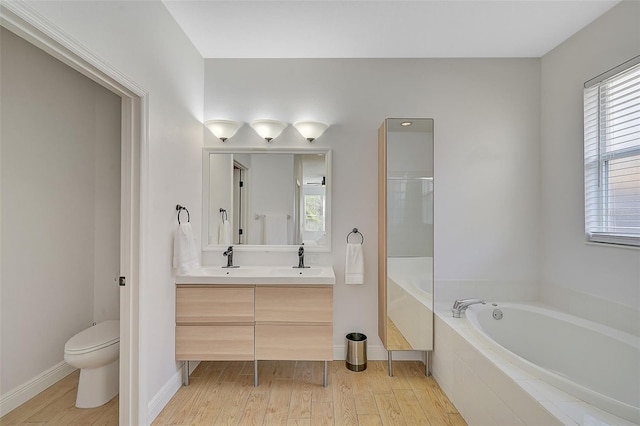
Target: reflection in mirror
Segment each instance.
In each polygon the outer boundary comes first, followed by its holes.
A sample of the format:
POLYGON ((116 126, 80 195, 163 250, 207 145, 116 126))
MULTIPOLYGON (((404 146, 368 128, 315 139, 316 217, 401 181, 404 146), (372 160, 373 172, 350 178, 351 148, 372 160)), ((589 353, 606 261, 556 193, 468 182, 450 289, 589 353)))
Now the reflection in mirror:
POLYGON ((203 227, 203 240, 205 247, 233 245, 252 246, 283 246, 304 244, 308 247, 328 248, 330 231, 329 151, 275 150, 264 152, 239 151, 234 152, 215 149, 205 149, 203 165, 204 215, 207 219, 203 227))
POLYGON ((429 351, 433 349, 433 214, 434 203, 433 192, 434 187, 433 170, 433 119, 387 119, 381 132, 381 156, 384 160, 380 165, 383 210, 384 222, 383 252, 386 272, 380 278, 386 309, 380 334, 388 351, 405 350, 429 351))

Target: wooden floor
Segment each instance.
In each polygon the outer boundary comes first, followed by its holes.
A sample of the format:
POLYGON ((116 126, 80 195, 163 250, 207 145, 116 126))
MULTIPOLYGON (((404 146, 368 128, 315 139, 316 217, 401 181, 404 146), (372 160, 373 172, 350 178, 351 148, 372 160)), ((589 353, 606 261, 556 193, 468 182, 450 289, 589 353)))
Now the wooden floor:
POLYGON ((72 425, 118 425, 118 400, 117 396, 103 406, 91 409, 80 409, 75 407, 79 370, 77 370, 60 381, 9 413, 0 419, 0 425, 57 425, 61 426, 72 425))
POLYGON ((387 350, 395 351, 402 350, 413 350, 412 346, 406 339, 388 315, 387 317, 387 339, 386 346, 387 350))
POLYGON ((323 362, 261 361, 259 365, 259 387, 253 387, 253 362, 202 362, 190 377, 190 385, 181 388, 155 420, 152 425, 381 425, 438 425, 460 426, 466 424, 432 377, 425 377, 423 363, 415 361, 397 361, 393 363, 395 377, 388 377, 387 361, 369 361, 366 371, 356 373, 346 369, 344 361, 329 362, 329 384, 328 388, 322 388, 323 362))
MULTIPOLYGON (((462 426, 466 424, 432 377, 424 377, 424 364, 414 361, 393 361, 394 377, 388 377, 386 361, 369 361, 367 370, 357 373, 347 370, 344 361, 329 362, 329 387, 322 388, 323 362, 261 361, 259 365, 260 386, 253 387, 253 362, 202 362, 190 377, 190 386, 181 388, 155 420, 152 425, 400 425, 462 426)), ((75 372, 0 419, 0 425, 118 425, 118 396, 102 407, 92 409, 79 409, 74 406, 79 372, 75 372)))

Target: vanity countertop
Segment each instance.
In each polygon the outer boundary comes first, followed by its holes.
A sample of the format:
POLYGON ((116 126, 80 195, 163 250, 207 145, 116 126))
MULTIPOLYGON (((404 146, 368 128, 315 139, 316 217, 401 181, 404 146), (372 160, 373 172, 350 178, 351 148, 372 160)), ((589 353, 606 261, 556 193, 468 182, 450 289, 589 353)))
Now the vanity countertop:
POLYGON ((308 268, 300 269, 289 266, 241 266, 237 268, 226 268, 219 266, 202 266, 184 275, 176 275, 176 284, 226 285, 309 285, 313 284, 320 285, 335 285, 334 269, 330 266, 312 266, 308 268))

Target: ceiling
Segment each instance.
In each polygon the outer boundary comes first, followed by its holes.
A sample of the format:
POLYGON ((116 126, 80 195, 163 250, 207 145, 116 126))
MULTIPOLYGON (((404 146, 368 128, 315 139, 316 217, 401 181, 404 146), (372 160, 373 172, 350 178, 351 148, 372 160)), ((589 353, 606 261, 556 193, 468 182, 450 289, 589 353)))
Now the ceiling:
POLYGON ((541 57, 552 49, 613 7, 620 0, 439 0, 388 1, 368 0, 164 0, 164 4, 204 58, 424 58, 541 57))

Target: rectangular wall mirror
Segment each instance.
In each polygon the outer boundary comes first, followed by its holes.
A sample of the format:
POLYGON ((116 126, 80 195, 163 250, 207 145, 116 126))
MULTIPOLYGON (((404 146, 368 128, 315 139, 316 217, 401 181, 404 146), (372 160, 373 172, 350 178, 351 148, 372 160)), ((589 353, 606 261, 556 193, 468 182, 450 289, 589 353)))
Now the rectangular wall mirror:
POLYGON ((393 119, 385 120, 379 131, 379 335, 391 357, 391 351, 406 350, 431 351, 433 347, 433 315, 434 197, 433 120, 424 118, 414 119, 393 119))
POLYGON ((237 148, 233 149, 204 148, 203 156, 203 249, 217 249, 230 245, 246 248, 263 249, 266 245, 272 249, 285 249, 303 244, 308 250, 330 251, 331 203, 330 150, 284 149, 273 149, 266 150, 237 148))

